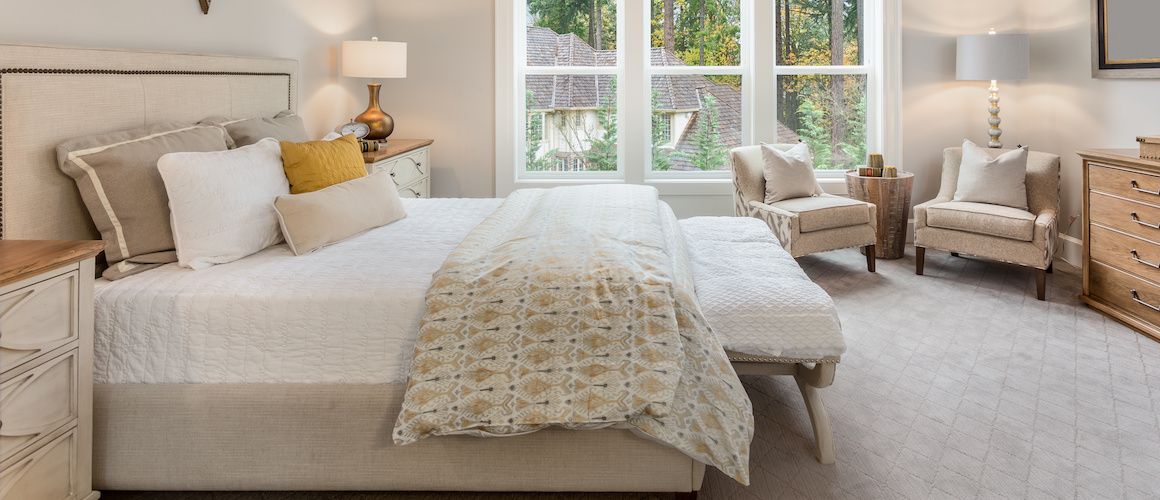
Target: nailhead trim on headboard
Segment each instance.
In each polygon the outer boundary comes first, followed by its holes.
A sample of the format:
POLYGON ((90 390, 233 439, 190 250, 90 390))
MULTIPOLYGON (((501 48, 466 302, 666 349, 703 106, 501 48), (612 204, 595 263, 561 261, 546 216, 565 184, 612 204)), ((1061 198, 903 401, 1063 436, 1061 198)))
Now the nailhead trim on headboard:
POLYGON ((150 76, 154 75, 209 76, 283 76, 287 78, 287 109, 292 109, 293 98, 292 75, 288 73, 270 72, 203 71, 161 70, 120 70, 98 69, 56 69, 34 68, 0 68, 0 239, 4 239, 3 195, 3 77, 8 74, 98 75, 143 75, 150 76))

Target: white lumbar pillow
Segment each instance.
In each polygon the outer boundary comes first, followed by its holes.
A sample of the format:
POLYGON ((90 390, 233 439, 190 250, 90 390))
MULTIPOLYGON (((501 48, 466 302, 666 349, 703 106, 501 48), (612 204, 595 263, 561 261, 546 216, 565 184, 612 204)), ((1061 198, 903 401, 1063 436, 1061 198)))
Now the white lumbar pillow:
POLYGON ((183 152, 166 154, 158 160, 158 167, 169 198, 171 222, 179 265, 197 270, 234 261, 281 242, 282 237, 273 203, 277 196, 289 194, 289 184, 283 170, 279 141, 267 137, 254 144, 227 151, 199 153, 183 152))
POLYGON ((786 151, 782 151, 768 144, 762 144, 761 148, 764 166, 764 173, 766 190, 765 203, 770 204, 788 199, 814 196, 820 194, 822 190, 817 182, 808 145, 804 143, 799 143, 786 151))
POLYGON ((963 140, 962 157, 954 200, 1000 205, 1027 210, 1026 176, 1028 156, 1028 149, 1024 146, 993 158, 988 150, 977 145, 969 140, 963 140))

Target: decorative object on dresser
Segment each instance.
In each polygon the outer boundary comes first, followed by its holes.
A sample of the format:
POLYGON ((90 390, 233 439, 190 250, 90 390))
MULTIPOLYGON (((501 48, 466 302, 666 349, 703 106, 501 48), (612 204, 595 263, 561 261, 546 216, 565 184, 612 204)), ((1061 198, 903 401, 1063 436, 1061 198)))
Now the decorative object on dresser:
POLYGON ((105 248, 100 241, 60 241, 0 240, 0 402, 0 500, 38 499, 53 500, 77 499, 91 500, 100 496, 92 490, 92 406, 93 306, 94 257, 105 248))
POLYGON ((1135 150, 1121 150, 1091 150, 1078 152, 1083 159, 1084 185, 1083 236, 1083 301, 1092 307, 1160 341, 1160 160, 1137 158, 1135 150))
MULTIPOLYGON (((956 195, 961 187, 960 170, 964 163, 964 148, 946 148, 944 154, 940 191, 936 198, 914 207, 915 221, 914 243, 916 252, 916 275, 923 275, 926 248, 950 252, 954 255, 961 253, 1036 269, 1036 291, 1038 300, 1045 300, 1046 274, 1051 272, 1058 230, 1058 218, 1060 198, 1060 158, 1056 155, 1032 151, 1026 152, 1026 167, 1024 179, 1027 209, 995 204, 960 200, 956 195)), ((1011 150, 977 149, 990 157, 1001 156, 1011 150)))
POLYGON ((430 139, 395 139, 377 151, 367 152, 362 155, 369 174, 378 171, 388 171, 398 189, 399 195, 404 198, 430 198, 430 168, 429 164, 430 148, 434 141, 430 139))
POLYGON ((876 242, 874 246, 877 259, 897 259, 904 256, 908 221, 911 208, 911 196, 914 174, 909 172, 899 172, 893 167, 888 168, 894 170, 894 176, 885 175, 874 177, 861 176, 854 170, 846 172, 846 182, 848 193, 851 198, 872 204, 877 207, 876 242))
POLYGON ((730 150, 734 191, 734 215, 759 218, 767 224, 784 248, 795 258, 814 253, 852 247, 866 247, 867 270, 875 273, 876 208, 873 204, 823 193, 819 186, 813 194, 766 203, 768 196, 764 154, 763 149, 774 148, 783 152, 791 151, 796 144, 745 146, 730 150))
MULTIPOLYGON (((405 78, 407 67, 407 44, 403 42, 395 42, 379 41, 376 36, 369 41, 344 41, 342 45, 342 76, 358 78, 405 78)), ((381 83, 368 83, 369 100, 367 109, 353 120, 365 124, 371 129, 364 139, 374 141, 385 141, 393 133, 395 120, 381 109, 379 100, 381 83)))
POLYGON ((998 34, 992 28, 987 35, 960 35, 957 40, 957 80, 979 81, 990 81, 989 109, 990 115, 989 148, 1002 148, 999 111, 998 80, 1022 80, 1028 78, 1030 55, 1028 34, 998 34))
POLYGON ((1136 138, 1139 145, 1139 157, 1146 159, 1155 159, 1160 160, 1160 136, 1140 136, 1136 138))

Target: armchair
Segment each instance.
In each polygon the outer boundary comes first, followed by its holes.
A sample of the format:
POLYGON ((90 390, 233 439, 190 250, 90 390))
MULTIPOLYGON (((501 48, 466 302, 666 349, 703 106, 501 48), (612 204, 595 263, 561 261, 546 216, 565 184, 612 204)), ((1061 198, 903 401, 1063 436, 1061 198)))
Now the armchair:
POLYGON ((944 250, 956 255, 961 253, 1036 269, 1037 299, 1045 300, 1046 274, 1051 272, 1058 229, 1058 218, 1060 198, 1060 156, 1035 151, 1029 152, 1026 179, 1028 210, 980 203, 953 201, 958 182, 959 169, 962 161, 962 148, 945 148, 940 190, 936 198, 914 207, 915 222, 916 274, 923 275, 926 249, 944 250))
MULTIPOLYGON (((864 247, 868 272, 875 272, 876 205, 848 198, 820 193, 810 197, 783 200, 772 204, 765 204, 765 187, 764 164, 760 145, 735 148, 730 153, 733 174, 735 215, 759 218, 767 224, 785 249, 795 258, 809 254, 851 247, 864 247)), ((772 145, 781 150, 787 150, 793 145, 772 145)))

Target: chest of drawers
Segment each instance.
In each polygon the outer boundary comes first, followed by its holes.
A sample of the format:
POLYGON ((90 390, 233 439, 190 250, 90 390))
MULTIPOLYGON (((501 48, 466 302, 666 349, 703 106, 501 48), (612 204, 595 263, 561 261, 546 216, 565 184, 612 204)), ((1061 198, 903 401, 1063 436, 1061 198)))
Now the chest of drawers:
POLYGON ((1079 152, 1084 161, 1084 218, 1083 299, 1088 305, 1160 341, 1160 161, 1137 158, 1135 150, 1094 150, 1079 152))
POLYGON ((363 154, 369 174, 379 171, 389 172, 398 189, 400 196, 406 198, 430 198, 430 152, 433 139, 393 139, 381 150, 363 154))
POLYGON ((103 248, 99 242, 0 241, 0 500, 92 500, 100 495, 91 489, 93 308, 94 256, 103 248))

